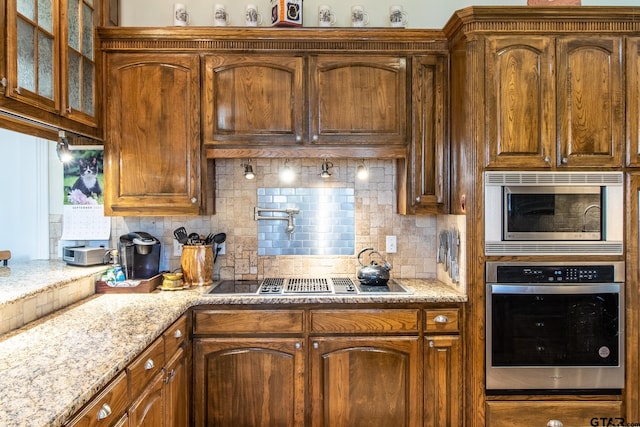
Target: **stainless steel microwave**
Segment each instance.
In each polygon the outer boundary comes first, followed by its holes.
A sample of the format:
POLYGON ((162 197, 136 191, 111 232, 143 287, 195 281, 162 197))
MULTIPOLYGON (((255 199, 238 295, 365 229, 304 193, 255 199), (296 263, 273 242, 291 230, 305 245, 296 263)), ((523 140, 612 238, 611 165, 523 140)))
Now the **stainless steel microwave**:
POLYGON ((624 215, 623 173, 618 172, 491 172, 484 173, 485 231, 485 255, 537 255, 552 254, 619 255, 623 253, 624 215))

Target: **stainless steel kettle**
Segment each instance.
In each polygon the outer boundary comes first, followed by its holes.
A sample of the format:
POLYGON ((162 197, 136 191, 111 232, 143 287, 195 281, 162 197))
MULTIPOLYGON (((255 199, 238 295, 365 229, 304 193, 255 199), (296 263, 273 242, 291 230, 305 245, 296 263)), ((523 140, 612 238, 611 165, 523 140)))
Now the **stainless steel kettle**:
POLYGON ((378 251, 376 251, 372 248, 365 248, 358 253, 358 261, 361 266, 357 273, 357 277, 362 285, 378 286, 382 286, 386 285, 390 277, 391 264, 386 261, 378 251), (383 264, 381 265, 374 260, 371 260, 369 265, 364 265, 360 257, 367 251, 370 251, 370 257, 376 253, 382 260, 383 264))

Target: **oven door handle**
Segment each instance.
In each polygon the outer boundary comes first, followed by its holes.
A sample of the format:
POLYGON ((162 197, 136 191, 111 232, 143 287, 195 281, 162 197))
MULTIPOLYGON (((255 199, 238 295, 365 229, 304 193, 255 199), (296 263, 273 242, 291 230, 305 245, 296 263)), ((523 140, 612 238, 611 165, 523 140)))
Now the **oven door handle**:
POLYGON ((501 283, 489 283, 488 286, 491 294, 584 294, 607 293, 621 293, 623 285, 622 283, 575 284, 560 284, 556 283, 547 285, 543 284, 501 283))

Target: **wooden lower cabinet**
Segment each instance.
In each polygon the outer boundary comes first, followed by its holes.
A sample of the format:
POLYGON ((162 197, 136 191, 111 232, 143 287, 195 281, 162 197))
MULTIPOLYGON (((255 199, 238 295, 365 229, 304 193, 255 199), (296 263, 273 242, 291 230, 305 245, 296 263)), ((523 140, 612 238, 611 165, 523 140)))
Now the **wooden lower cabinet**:
POLYGON ((311 425, 315 427, 356 427, 379 426, 416 427, 421 425, 420 397, 422 388, 419 337, 318 337, 312 339, 310 366, 311 425))
POLYGON ((324 308, 240 309, 218 307, 194 311, 193 323, 194 339, 194 426, 368 427, 373 426, 413 427, 436 426, 462 426, 461 353, 457 306, 428 312, 416 306, 395 307, 369 306, 358 308, 351 306, 328 307, 324 308), (423 337, 423 329, 437 346, 433 358, 423 337), (423 412, 423 397, 426 393, 429 409, 432 402, 436 409, 423 412), (425 379, 438 384, 424 384, 425 379))
POLYGON ((133 403, 129 410, 130 423, 130 427, 158 427, 165 426, 164 421, 164 409, 163 394, 164 378, 163 373, 158 373, 149 385, 137 399, 133 403))
POLYGON ((291 427, 304 425, 304 354, 301 338, 203 338, 194 340, 194 368, 195 426, 233 427, 244 426, 276 426, 291 427))
POLYGON ((487 401, 486 406, 486 427, 531 427, 535 426, 546 427, 569 427, 602 426, 624 425, 622 401, 487 401))
POLYGON ((424 391, 424 427, 463 426, 463 405, 461 401, 464 395, 463 390, 462 361, 462 348, 460 336, 456 335, 445 335, 441 336, 427 336, 424 351, 424 370, 425 374, 424 391))

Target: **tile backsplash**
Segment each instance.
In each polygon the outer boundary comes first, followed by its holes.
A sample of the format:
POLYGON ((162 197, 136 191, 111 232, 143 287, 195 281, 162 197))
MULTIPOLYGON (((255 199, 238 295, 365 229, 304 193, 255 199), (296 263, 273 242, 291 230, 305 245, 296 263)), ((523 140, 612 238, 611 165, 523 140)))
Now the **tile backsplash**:
POLYGON ((258 219, 258 255, 353 255, 355 238, 354 187, 340 188, 277 188, 258 188, 257 205, 261 217, 274 219, 258 219), (295 213, 272 212, 273 209, 278 210, 295 209, 295 213))
MULTIPOLYGON (((372 247, 381 252, 392 265, 391 278, 438 278, 436 259, 438 222, 436 216, 410 215, 404 216, 396 213, 396 166, 394 160, 365 160, 370 175, 367 181, 358 181, 355 176, 360 159, 333 160, 332 176, 324 179, 320 177, 322 159, 291 159, 289 163, 297 174, 295 183, 284 185, 279 182, 279 170, 285 164, 283 159, 251 159, 257 177, 253 181, 243 178, 243 163, 247 159, 220 159, 215 161, 215 198, 216 214, 211 216, 143 217, 112 217, 111 245, 115 246, 120 235, 133 231, 146 231, 162 241, 161 269, 174 270, 180 268, 180 256, 174 252, 176 243, 172 233, 176 227, 185 226, 188 232, 204 234, 225 232, 227 236, 225 254, 219 256, 214 268, 214 279, 251 279, 271 276, 286 277, 303 275, 310 277, 320 275, 354 275, 359 267, 356 255, 274 255, 266 253, 259 255, 259 221, 254 220, 254 208, 259 205, 259 189, 286 188, 315 189, 320 192, 327 189, 335 193, 347 188, 353 190, 354 222, 353 253, 357 254, 363 248, 372 247), (397 235, 397 254, 386 254, 386 235, 397 235)), ((52 258, 60 258, 57 242, 60 237, 60 216, 52 216, 51 222, 52 258)), ((464 225, 464 217, 443 217, 442 226, 449 227, 454 223, 464 225)), ((464 291, 464 281, 457 285, 464 291)))

